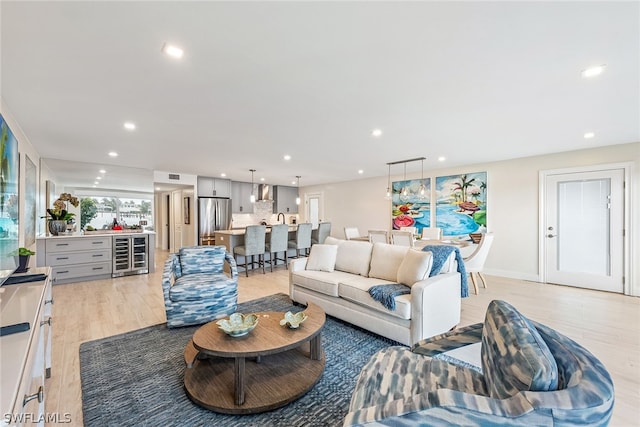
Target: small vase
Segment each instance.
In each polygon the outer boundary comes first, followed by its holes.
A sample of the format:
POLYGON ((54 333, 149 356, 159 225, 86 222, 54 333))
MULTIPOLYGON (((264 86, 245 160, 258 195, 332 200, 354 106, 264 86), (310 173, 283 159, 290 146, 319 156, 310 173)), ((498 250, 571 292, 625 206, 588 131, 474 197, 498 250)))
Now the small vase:
POLYGON ((48 223, 48 227, 51 234, 55 236, 59 235, 61 233, 65 233, 67 228, 67 224, 65 220, 50 220, 48 223))

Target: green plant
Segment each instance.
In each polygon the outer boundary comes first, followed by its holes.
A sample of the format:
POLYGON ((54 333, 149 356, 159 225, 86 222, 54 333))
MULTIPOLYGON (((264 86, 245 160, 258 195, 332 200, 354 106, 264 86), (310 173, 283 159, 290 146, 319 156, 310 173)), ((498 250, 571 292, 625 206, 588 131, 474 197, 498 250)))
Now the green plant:
POLYGON ((10 253, 9 255, 12 256, 26 256, 35 255, 35 251, 33 251, 29 249, 24 247, 21 247, 16 250, 10 253))

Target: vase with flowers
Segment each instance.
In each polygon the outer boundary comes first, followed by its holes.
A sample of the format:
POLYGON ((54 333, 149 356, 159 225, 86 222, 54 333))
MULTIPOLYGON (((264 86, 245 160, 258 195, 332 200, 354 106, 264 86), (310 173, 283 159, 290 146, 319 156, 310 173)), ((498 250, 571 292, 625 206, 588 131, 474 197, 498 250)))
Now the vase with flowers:
POLYGON ((77 197, 75 197, 68 193, 61 193, 58 199, 53 204, 53 208, 48 208, 47 210, 48 227, 51 234, 56 236, 60 233, 64 233, 66 230, 68 221, 72 220, 75 214, 67 211, 67 202, 76 207, 79 205, 79 201, 77 197))

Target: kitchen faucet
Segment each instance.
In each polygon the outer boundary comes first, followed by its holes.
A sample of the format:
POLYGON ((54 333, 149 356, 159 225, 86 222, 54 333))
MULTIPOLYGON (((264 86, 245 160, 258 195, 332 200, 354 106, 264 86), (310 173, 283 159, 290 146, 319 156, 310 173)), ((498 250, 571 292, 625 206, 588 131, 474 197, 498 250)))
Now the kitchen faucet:
POLYGON ((282 214, 282 224, 285 224, 286 218, 284 213, 280 212, 279 214, 278 212, 277 219, 278 223, 280 221, 280 217, 282 214))

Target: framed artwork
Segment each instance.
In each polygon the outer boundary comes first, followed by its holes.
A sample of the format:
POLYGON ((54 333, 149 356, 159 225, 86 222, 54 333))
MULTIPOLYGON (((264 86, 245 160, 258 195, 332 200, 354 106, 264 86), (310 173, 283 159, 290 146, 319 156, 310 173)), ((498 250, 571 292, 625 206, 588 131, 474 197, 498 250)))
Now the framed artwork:
POLYGON ((37 175, 37 170, 35 165, 27 155, 25 155, 25 217, 25 246, 28 247, 35 243, 36 227, 36 197, 37 175))
POLYGON ((184 218, 184 224, 190 224, 190 197, 185 197, 183 198, 184 218))
POLYGON ((440 177, 436 177, 436 226, 442 228, 443 235, 452 236, 486 232, 487 218, 487 172, 476 172, 440 177))
POLYGON ((430 211, 431 196, 430 177, 425 179, 396 181, 392 183, 392 229, 398 229, 411 226, 416 227, 417 234, 421 234, 422 228, 430 226, 430 211))

